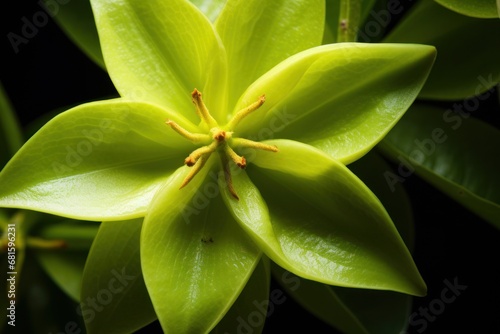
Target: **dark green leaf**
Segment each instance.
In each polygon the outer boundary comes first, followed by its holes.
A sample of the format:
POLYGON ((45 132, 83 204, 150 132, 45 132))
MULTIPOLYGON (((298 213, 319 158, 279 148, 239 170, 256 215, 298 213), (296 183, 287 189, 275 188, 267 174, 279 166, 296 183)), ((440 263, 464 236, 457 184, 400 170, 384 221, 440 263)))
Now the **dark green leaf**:
POLYGON ((20 127, 7 95, 1 83, 0 84, 0 171, 7 162, 17 151, 22 145, 24 140, 23 139, 20 127))
POLYGON ((495 0, 435 0, 436 2, 449 9, 461 14, 474 17, 481 18, 498 18, 500 15, 500 3, 495 0))
POLYGON ((443 7, 433 1, 420 1, 407 16, 389 35, 383 42, 398 43, 419 43, 433 45, 437 48, 438 54, 435 64, 419 96, 424 99, 451 100, 465 99, 487 91, 498 83, 500 79, 500 37, 500 19, 477 19, 458 14, 443 7))
POLYGON ((81 292, 81 285, 84 268, 88 253, 84 251, 72 252, 60 250, 61 251, 47 251, 39 250, 36 253, 38 259, 44 269, 59 287, 75 301, 79 301, 81 292))
POLYGON ((399 164, 399 172, 388 179, 389 186, 402 182, 414 172, 429 182, 449 196, 494 225, 500 229, 500 179, 499 175, 500 161, 492 156, 493 150, 500 148, 500 131, 481 121, 474 119, 468 112, 456 113, 450 109, 446 110, 422 104, 417 104, 412 107, 391 132, 387 136, 380 147, 395 161, 399 164))
POLYGON ((73 41, 77 45, 97 64, 104 69, 105 67, 98 36, 92 11, 89 0, 67 1, 58 3, 57 1, 49 0, 42 0, 46 3, 45 7, 52 15, 54 19, 62 29, 73 41))

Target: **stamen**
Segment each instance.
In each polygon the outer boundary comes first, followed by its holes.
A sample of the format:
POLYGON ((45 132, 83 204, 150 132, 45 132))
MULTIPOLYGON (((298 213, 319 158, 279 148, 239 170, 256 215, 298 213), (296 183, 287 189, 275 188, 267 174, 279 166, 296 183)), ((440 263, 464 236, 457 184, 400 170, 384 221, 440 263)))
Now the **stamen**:
POLYGON ((190 167, 194 165, 202 156, 211 154, 217 147, 218 143, 214 141, 209 145, 199 148, 192 152, 184 161, 186 165, 190 167))
POLYGON ((259 142, 257 142, 250 140, 242 138, 234 138, 233 140, 232 138, 232 143, 236 146, 248 148, 259 149, 274 152, 278 152, 278 150, 277 146, 273 145, 269 145, 259 142))
POLYGON ((197 134, 199 133, 194 134, 186 130, 172 120, 169 120, 165 122, 168 125, 175 131, 182 136, 195 144, 206 142, 210 142, 210 138, 211 137, 206 134, 197 134))
POLYGON ((188 166, 192 168, 181 184, 180 189, 186 186, 204 166, 213 152, 217 150, 218 155, 220 157, 226 185, 228 190, 235 199, 239 201, 239 197, 236 193, 232 181, 230 159, 239 167, 244 169, 247 163, 246 159, 235 152, 230 145, 234 145, 246 148, 259 149, 265 150, 273 152, 278 152, 278 147, 240 138, 232 138, 233 134, 232 130, 246 117, 251 113, 260 108, 265 103, 265 95, 260 96, 258 100, 247 107, 237 112, 229 123, 225 127, 220 128, 202 100, 202 94, 196 88, 192 93, 192 100, 196 107, 196 112, 200 118, 210 129, 209 134, 191 133, 172 120, 165 121, 169 126, 180 135, 194 143, 205 143, 206 146, 201 147, 195 150, 185 159, 184 163, 188 166))
POLYGON ((202 94, 195 88, 193 92, 192 93, 193 103, 195 104, 197 112, 202 121, 203 121, 211 128, 217 127, 218 125, 215 119, 212 117, 204 103, 202 99, 202 94))
POLYGON ((233 186, 232 179, 229 162, 227 155, 223 154, 220 154, 221 162, 223 168, 226 186, 233 197, 237 200, 239 200, 239 196, 237 194, 233 186))
POLYGON ((239 123, 242 120, 251 113, 259 108, 264 104, 265 100, 265 95, 261 95, 258 100, 247 107, 237 112, 228 124, 227 127, 230 129, 234 129, 239 123))
POLYGON ((207 154, 200 156, 190 171, 190 173, 186 176, 181 185, 179 189, 181 189, 187 185, 196 175, 204 166, 208 160, 210 156, 210 154, 207 154))
POLYGON ((244 169, 246 166, 246 159, 243 157, 238 155, 229 145, 225 144, 224 149, 225 153, 231 158, 236 165, 242 169, 244 169))

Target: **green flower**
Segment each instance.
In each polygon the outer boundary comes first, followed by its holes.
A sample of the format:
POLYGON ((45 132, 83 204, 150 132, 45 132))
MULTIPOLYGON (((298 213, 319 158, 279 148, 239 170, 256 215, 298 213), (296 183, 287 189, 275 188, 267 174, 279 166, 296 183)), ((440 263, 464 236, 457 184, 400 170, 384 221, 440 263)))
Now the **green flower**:
POLYGON ((62 113, 42 128, 16 155, 0 174, 0 206, 30 209, 78 219, 105 221, 106 232, 99 233, 87 262, 86 275, 98 276, 104 265, 122 274, 116 263, 95 264, 98 252, 111 252, 141 272, 155 312, 165 332, 206 332, 214 327, 234 303, 264 255, 295 275, 332 285, 397 291, 415 295, 425 295, 425 285, 410 255, 383 206, 373 194, 345 165, 363 156, 384 137, 415 99, 431 68, 436 51, 431 46, 346 43, 322 46, 325 1, 229 1, 213 25, 194 5, 184 0, 159 1, 91 0, 106 66, 121 98, 84 104, 62 113), (120 247, 108 247, 129 240, 140 254, 140 264, 120 247), (121 239, 127 229, 141 236, 121 239), (123 221, 145 217, 142 221, 123 221))

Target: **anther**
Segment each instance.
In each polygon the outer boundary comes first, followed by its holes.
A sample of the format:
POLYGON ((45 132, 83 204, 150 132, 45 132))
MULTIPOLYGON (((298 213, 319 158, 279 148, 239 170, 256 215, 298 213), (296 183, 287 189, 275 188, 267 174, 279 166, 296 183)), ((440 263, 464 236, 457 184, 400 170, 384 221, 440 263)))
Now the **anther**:
POLYGON ((233 161, 236 165, 242 169, 244 169, 246 166, 246 160, 243 156, 239 156, 230 146, 226 144, 224 148, 225 152, 233 161))
POLYGON ((201 157, 205 155, 209 155, 213 152, 214 152, 217 147, 218 143, 213 141, 210 145, 199 148, 192 152, 184 161, 186 165, 190 167, 194 165, 201 157))

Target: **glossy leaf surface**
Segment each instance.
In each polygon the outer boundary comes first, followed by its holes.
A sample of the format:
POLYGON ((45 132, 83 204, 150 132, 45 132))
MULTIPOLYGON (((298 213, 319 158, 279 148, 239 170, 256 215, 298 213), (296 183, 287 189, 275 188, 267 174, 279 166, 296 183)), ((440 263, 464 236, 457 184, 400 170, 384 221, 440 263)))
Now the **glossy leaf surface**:
MULTIPOLYGON (((409 318, 412 296, 389 291, 381 291, 366 289, 342 288, 323 284, 298 277, 274 265, 272 269, 275 276, 288 293, 310 312, 329 324, 345 333, 398 333, 405 330, 409 318)), ((348 167, 370 187, 382 202, 393 220, 407 246, 411 249, 413 244, 413 220, 409 200, 402 185, 398 184, 394 192, 390 190, 384 177, 384 173, 393 169, 376 152, 372 151, 348 167)))
POLYGON ((419 43, 433 45, 437 48, 438 56, 431 72, 419 96, 424 99, 447 100, 458 100, 481 94, 496 85, 500 79, 500 33, 500 19, 478 19, 465 16, 451 11, 432 1, 420 1, 411 11, 408 15, 387 37, 383 42, 396 43, 419 43))
POLYGON ((499 18, 500 14, 500 5, 497 0, 434 0, 443 6, 460 14, 480 18, 499 18))
POLYGON ((150 104, 111 100, 81 105, 56 117, 26 143, 0 174, 0 206, 24 208, 80 219, 97 220, 113 220, 138 217, 144 214, 157 188, 182 161, 192 145, 166 126, 164 121, 169 118, 174 119, 188 128, 190 124, 177 116, 150 104))
POLYGON ((330 158, 320 151, 307 145, 285 140, 267 141, 279 147, 279 153, 255 152, 252 161, 258 168, 248 168, 248 174, 242 173, 233 179, 235 188, 242 194, 239 202, 234 201, 227 191, 222 193, 226 203, 237 220, 271 259, 280 266, 302 277, 333 285, 402 291, 409 294, 421 295, 425 293, 425 285, 421 279, 405 246, 387 213, 373 193, 343 165, 330 158))
POLYGON ((229 108, 233 107, 237 100, 249 85, 255 80, 283 60, 303 50, 320 45, 323 34, 324 21, 325 17, 323 0, 300 0, 296 1, 280 0, 269 1, 265 0, 245 1, 230 1, 216 22, 216 28, 228 53, 228 64, 230 69, 228 85, 229 101, 229 108))
POLYGON ((434 61, 435 51, 433 47, 418 45, 395 45, 383 44, 373 45, 358 43, 340 43, 310 49, 287 59, 265 74, 249 87, 240 100, 234 111, 244 108, 249 101, 255 101, 261 94, 266 94, 266 102, 258 111, 251 115, 236 129, 242 136, 260 134, 258 139, 279 138, 290 139, 306 143, 320 149, 336 159, 346 164, 355 161, 371 149, 392 127, 416 98, 434 61))
POLYGON ((109 75, 120 95, 129 99, 145 101, 159 105, 179 113, 192 120, 195 124, 199 123, 189 95, 195 87, 205 95, 207 104, 214 110, 224 110, 225 73, 227 68, 225 51, 210 21, 192 4, 184 0, 169 0, 168 2, 159 0, 143 1, 113 0, 91 0, 104 58, 109 75))
POLYGON ((141 262, 147 287, 160 322, 164 331, 174 333, 204 333, 212 329, 222 318, 238 297, 259 261, 261 252, 232 218, 218 194, 218 184, 209 177, 203 183, 203 177, 209 169, 203 170, 191 182, 188 187, 179 190, 180 184, 188 172, 188 167, 183 167, 174 173, 168 183, 157 193, 145 218, 141 236, 141 262))
MULTIPOLYGON (((467 113, 459 114, 454 112, 450 109, 446 110, 422 104, 418 104, 413 107, 383 141, 381 147, 391 158, 400 163, 405 162, 407 168, 426 180, 458 202, 495 226, 500 228, 500 178, 498 174, 500 167, 499 161, 491 158, 491 148, 500 148, 500 131, 487 124, 470 117, 467 113)), ((394 177, 392 182, 404 182, 404 178, 400 174, 399 179, 394 177)))

